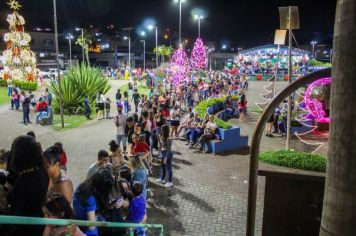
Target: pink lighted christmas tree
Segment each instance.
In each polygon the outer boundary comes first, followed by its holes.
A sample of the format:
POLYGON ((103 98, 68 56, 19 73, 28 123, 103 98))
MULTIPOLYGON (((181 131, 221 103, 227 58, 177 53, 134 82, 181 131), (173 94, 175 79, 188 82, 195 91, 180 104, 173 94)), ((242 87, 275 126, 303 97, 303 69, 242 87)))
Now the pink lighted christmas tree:
POLYGON ((190 69, 189 64, 188 56, 183 48, 179 48, 179 49, 175 51, 174 55, 172 56, 171 67, 171 73, 172 77, 171 77, 173 84, 177 86, 187 79, 187 75, 190 69))
POLYGON ((207 64, 207 55, 204 44, 201 38, 198 38, 195 43, 194 46, 191 57, 191 63, 193 67, 198 69, 202 69, 206 68, 207 64))

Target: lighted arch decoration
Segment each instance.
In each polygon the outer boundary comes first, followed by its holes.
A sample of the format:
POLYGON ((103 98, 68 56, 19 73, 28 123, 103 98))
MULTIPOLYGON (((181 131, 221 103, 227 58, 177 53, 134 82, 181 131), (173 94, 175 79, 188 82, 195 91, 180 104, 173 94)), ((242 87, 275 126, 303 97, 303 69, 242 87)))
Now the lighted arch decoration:
POLYGON ((307 89, 304 95, 304 99, 306 107, 308 111, 316 120, 329 123, 331 118, 327 117, 326 118, 326 113, 321 102, 317 99, 313 98, 311 98, 313 90, 319 86, 323 86, 331 84, 332 80, 332 78, 322 78, 310 84, 307 89))

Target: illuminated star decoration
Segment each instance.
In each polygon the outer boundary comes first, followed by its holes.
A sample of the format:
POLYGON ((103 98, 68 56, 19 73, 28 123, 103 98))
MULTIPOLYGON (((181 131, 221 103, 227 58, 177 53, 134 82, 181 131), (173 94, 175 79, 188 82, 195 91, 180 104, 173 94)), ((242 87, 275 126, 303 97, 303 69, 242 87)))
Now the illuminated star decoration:
POLYGON ((7 2, 7 5, 11 6, 10 7, 10 9, 14 9, 12 10, 17 11, 22 7, 20 4, 17 0, 9 0, 9 2, 7 2))

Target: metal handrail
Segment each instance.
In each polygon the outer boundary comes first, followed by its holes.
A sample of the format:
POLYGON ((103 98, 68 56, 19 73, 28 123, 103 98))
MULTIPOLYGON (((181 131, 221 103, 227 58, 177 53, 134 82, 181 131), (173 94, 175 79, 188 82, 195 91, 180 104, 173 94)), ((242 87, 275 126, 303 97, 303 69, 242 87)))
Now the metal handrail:
POLYGON ((66 226, 70 225, 83 226, 111 227, 116 228, 129 228, 130 232, 130 236, 133 236, 134 234, 133 228, 139 227, 150 228, 156 228, 160 230, 160 236, 163 236, 163 224, 143 224, 125 223, 111 222, 89 221, 78 220, 64 219, 40 218, 36 217, 24 217, 16 216, 0 215, 0 224, 4 224, 27 225, 57 225, 66 226))
POLYGON ((254 236, 255 232, 256 205, 257 193, 258 160, 260 145, 261 137, 266 123, 276 107, 287 97, 291 95, 296 90, 321 78, 331 77, 331 68, 327 68, 322 70, 314 72, 305 76, 301 77, 290 84, 284 89, 277 94, 271 101, 264 111, 262 115, 259 119, 256 126, 252 137, 251 144, 250 164, 249 175, 248 205, 247 217, 246 236, 254 236))

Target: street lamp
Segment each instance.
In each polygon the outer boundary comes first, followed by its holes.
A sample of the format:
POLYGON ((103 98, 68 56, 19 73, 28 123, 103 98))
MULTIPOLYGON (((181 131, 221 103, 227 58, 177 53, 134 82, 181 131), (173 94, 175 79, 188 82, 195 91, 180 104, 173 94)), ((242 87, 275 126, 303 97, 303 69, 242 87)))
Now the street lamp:
POLYGON ((72 43, 71 44, 73 37, 74 39, 73 35, 69 34, 66 36, 66 39, 68 39, 69 45, 69 64, 71 68, 72 66, 72 45, 71 47, 72 43))
POLYGON ((208 49, 209 57, 209 70, 213 69, 212 68, 212 65, 211 60, 212 62, 211 58, 211 54, 215 51, 215 48, 210 48, 208 49))
POLYGON ((227 45, 223 44, 225 45, 222 45, 222 49, 225 50, 227 49, 227 45))
POLYGON ((84 29, 82 28, 76 27, 75 30, 77 31, 81 31, 82 41, 83 39, 82 44, 82 60, 84 63, 85 58, 84 47, 85 42, 84 35, 84 29))
POLYGON ((56 59, 57 71, 58 81, 59 99, 59 105, 61 121, 61 127, 64 128, 64 123, 63 104, 63 97, 62 93, 61 84, 59 60, 59 55, 58 36, 57 15, 56 0, 53 0, 54 19, 55 38, 55 43, 56 59))
POLYGON ((129 44, 128 48, 129 46, 129 71, 131 71, 131 38, 126 36, 124 36, 124 40, 128 40, 129 44))
POLYGON ((312 53, 314 60, 315 58, 315 46, 317 43, 317 41, 311 41, 312 49, 312 53))
POLYGON ((204 19, 204 16, 199 14, 195 14, 194 17, 194 19, 198 21, 198 36, 200 39, 200 30, 201 26, 200 28, 201 24, 201 20, 204 19))
POLYGON ((181 25, 182 15, 182 3, 183 3, 187 0, 173 0, 176 2, 174 3, 179 3, 179 46, 182 47, 181 38, 181 27, 182 23, 181 25))
POLYGON ((148 30, 153 31, 151 30, 155 29, 155 33, 156 47, 156 66, 158 69, 158 31, 157 26, 152 25, 148 25, 148 30))
POLYGON ((143 44, 143 70, 144 72, 146 68, 145 57, 145 53, 146 41, 145 40, 141 40, 141 41, 143 44))

